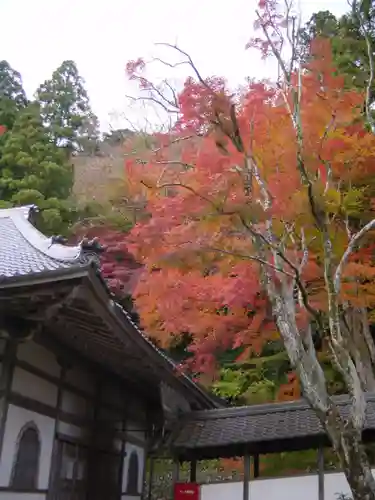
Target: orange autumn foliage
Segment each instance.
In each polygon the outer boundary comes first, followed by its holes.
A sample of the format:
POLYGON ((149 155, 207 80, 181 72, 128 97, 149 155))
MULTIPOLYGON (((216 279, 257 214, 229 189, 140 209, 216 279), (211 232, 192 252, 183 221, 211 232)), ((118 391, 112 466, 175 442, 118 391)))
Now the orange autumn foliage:
MULTIPOLYGON (((200 81, 189 78, 179 96, 179 119, 170 134, 158 137, 160 145, 142 158, 142 162, 132 159, 125 163, 130 186, 147 198, 148 219, 136 225, 131 234, 131 249, 144 266, 144 272, 134 294, 144 327, 167 345, 175 333, 190 332, 193 338, 194 367, 204 371, 212 367, 217 351, 244 345, 259 353, 265 341, 275 338, 276 329, 261 282, 259 262, 253 259, 254 250, 249 228, 263 229, 265 224, 265 213, 259 202, 263 186, 244 175, 246 161, 255 161, 272 201, 273 230, 276 238, 283 238, 286 228, 293 226, 297 233, 305 238, 309 248, 309 259, 302 271, 302 279, 308 292, 310 304, 319 311, 326 311, 327 299, 322 279, 322 244, 309 206, 307 189, 302 185, 297 163, 297 145, 290 115, 278 89, 264 82, 251 82, 235 94, 228 89, 224 79, 215 77, 200 81), (170 144, 180 144, 178 151, 171 151, 170 144)), ((316 40, 314 61, 303 71, 301 85, 301 116, 303 132, 303 160, 313 186, 318 209, 330 215, 334 252, 338 261, 348 243, 348 220, 353 229, 373 218, 375 184, 375 136, 367 132, 361 118, 364 95, 344 88, 344 79, 335 72, 328 42, 316 40)), ((362 249, 353 255, 345 269, 342 299, 357 305, 372 306, 375 302, 373 246, 369 237, 362 249)), ((286 255, 290 260, 302 257, 301 245, 287 248, 286 255)), ((133 79, 137 79, 136 72, 144 70, 143 61, 138 61, 127 66, 133 79)), ((298 319, 303 326, 310 315, 304 307, 298 307, 298 319)), ((281 390, 280 399, 288 398, 289 383, 285 393, 281 390)), ((291 102, 293 95, 288 91, 285 103, 291 102)), ((273 278, 277 284, 279 278, 276 269, 273 278)), ((293 75, 295 89, 298 76, 293 75)), ((141 85, 148 85, 142 76, 141 85)))
POLYGON ((294 373, 288 373, 288 382, 280 385, 277 396, 277 401, 291 401, 299 399, 301 396, 301 392, 300 383, 296 374, 294 373))

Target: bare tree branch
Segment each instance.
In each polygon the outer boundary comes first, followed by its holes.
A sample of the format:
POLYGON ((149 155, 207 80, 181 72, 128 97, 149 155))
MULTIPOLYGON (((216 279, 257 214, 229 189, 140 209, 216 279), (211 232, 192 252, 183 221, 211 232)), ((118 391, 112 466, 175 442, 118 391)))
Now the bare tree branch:
POLYGON ((152 96, 148 96, 136 97, 127 95, 126 97, 134 102, 137 102, 142 101, 140 102, 148 101, 153 102, 158 105, 162 107, 168 114, 172 113, 175 114, 179 114, 178 110, 168 108, 166 104, 152 96))
POLYGON ((173 165, 177 166, 181 166, 186 170, 194 169, 195 168, 193 164, 191 164, 176 160, 172 160, 158 161, 152 160, 152 164, 153 163, 161 165, 165 165, 167 166, 169 165, 173 166, 173 165))
POLYGON ((152 153, 156 153, 161 151, 162 150, 167 148, 174 144, 185 141, 189 140, 196 137, 195 133, 194 135, 190 135, 174 138, 176 139, 171 140, 168 144, 164 145, 152 150, 152 153))
POLYGON ((334 284, 336 293, 339 294, 341 286, 342 276, 343 270, 350 256, 355 250, 361 239, 370 231, 375 228, 375 219, 374 219, 368 223, 359 231, 353 236, 350 241, 347 248, 344 253, 336 270, 334 280, 334 284))
POLYGON ((176 45, 164 42, 160 42, 155 44, 157 45, 172 48, 187 58, 187 61, 180 62, 179 64, 186 64, 190 65, 194 72, 199 82, 209 90, 212 92, 214 91, 211 88, 207 83, 200 73, 197 67, 189 54, 180 48, 176 45))

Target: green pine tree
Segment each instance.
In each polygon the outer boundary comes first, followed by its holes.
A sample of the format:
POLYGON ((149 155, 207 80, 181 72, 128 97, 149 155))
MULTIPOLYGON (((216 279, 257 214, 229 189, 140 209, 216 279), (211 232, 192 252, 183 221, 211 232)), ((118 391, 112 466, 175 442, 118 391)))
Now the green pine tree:
POLYGON ((99 141, 98 120, 91 109, 88 96, 84 86, 84 80, 79 74, 75 61, 67 60, 62 63, 54 72, 51 79, 44 82, 38 89, 36 93, 36 98, 40 104, 43 122, 49 132, 50 136, 56 145, 65 147, 69 154, 75 151, 93 153, 97 150, 99 141))
POLYGON ((73 214, 70 203, 67 201, 71 192, 73 177, 72 167, 67 161, 65 152, 62 148, 58 148, 50 139, 44 127, 38 103, 34 102, 19 113, 11 131, 7 134, 2 148, 0 162, 0 199, 3 206, 31 204, 37 204, 41 211, 40 229, 48 233, 64 232, 71 221, 73 214))
POLYGON ((0 63, 0 125, 4 126, 8 129, 11 129, 19 111, 27 106, 27 102, 26 95, 22 85, 21 75, 11 67, 7 61, 3 60, 0 63))

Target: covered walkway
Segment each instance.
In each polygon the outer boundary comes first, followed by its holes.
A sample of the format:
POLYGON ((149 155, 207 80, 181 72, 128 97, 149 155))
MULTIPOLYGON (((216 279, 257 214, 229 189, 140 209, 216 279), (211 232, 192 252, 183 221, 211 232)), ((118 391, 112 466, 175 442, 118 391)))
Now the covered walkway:
MULTIPOLYGON (((295 402, 279 403, 198 411, 187 414, 177 421, 165 445, 176 462, 174 481, 178 481, 178 468, 180 463, 188 461, 191 465, 190 481, 195 483, 197 461, 218 458, 244 457, 243 500, 249 500, 250 464, 253 459, 254 478, 259 477, 259 456, 265 454, 315 449, 317 452, 319 500, 324 500, 324 462, 323 449, 331 445, 315 413, 304 399, 295 402)), ((375 442, 375 395, 367 395, 366 425, 363 438, 365 442, 375 442)), ((333 397, 344 419, 349 411, 349 400, 347 396, 333 397)))

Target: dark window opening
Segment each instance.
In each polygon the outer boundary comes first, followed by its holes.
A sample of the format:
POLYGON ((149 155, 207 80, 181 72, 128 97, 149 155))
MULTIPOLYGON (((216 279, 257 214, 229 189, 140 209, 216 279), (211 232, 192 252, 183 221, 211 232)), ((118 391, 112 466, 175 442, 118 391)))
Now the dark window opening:
POLYGON ((18 447, 12 475, 11 484, 12 489, 19 490, 37 490, 40 450, 40 442, 38 430, 32 424, 20 431, 20 436, 18 442, 18 447))
POLYGON ((126 493, 132 495, 138 495, 138 487, 139 465, 137 452, 133 450, 130 455, 129 460, 127 480, 127 484, 126 493))

